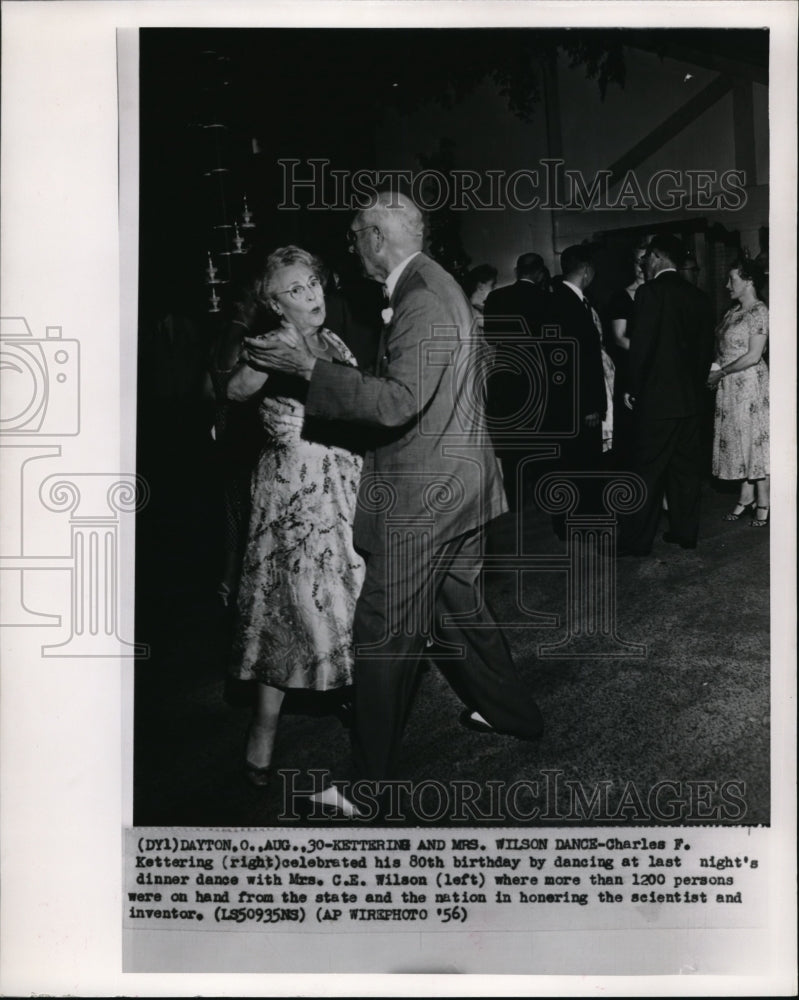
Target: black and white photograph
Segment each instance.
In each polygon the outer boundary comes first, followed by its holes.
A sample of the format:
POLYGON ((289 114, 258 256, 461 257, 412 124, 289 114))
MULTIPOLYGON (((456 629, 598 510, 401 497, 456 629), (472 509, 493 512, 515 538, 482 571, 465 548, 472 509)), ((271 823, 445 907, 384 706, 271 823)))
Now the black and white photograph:
POLYGON ((3 818, 6 886, 5 963, 3 991, 189 995, 286 995, 283 974, 308 974, 307 991, 367 995, 393 990, 529 995, 624 989, 631 995, 789 994, 795 986, 795 434, 796 10, 783 3, 546 4, 402 4, 333 3, 197 5, 4 3, 2 401, 3 540, 3 818), (59 920, 59 962, 33 975, 38 938, 59 920), (114 943, 96 957, 92 926, 114 943))
POLYGON ((359 814, 342 789, 357 780, 396 781, 392 802, 367 795, 370 819, 415 824, 765 824, 769 822, 769 31, 761 29, 321 29, 141 30, 137 472, 149 483, 149 501, 137 519, 136 637, 150 652, 136 670, 134 819, 137 825, 266 826, 359 814), (436 362, 435 324, 458 328, 451 364, 436 362), (421 299, 404 292, 397 268, 413 253, 421 299), (307 343, 271 349, 269 340, 296 328, 307 343))

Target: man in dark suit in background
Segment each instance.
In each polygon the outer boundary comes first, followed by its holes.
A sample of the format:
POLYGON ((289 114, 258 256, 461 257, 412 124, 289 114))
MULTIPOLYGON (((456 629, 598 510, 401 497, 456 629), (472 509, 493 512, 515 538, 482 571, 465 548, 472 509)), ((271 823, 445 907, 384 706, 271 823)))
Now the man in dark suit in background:
POLYGON ((395 776, 401 734, 433 618, 437 638, 462 650, 448 678, 468 707, 462 721, 468 726, 530 739, 541 734, 541 712, 519 678, 509 650, 480 593, 483 525, 506 510, 497 460, 488 437, 484 412, 473 404, 479 396, 480 369, 473 354, 471 307, 458 283, 422 251, 423 228, 422 214, 410 199, 387 191, 354 218, 347 237, 369 276, 385 283, 388 300, 375 375, 313 357, 300 337, 284 330, 272 342, 247 341, 254 359, 266 367, 292 372, 308 379, 307 415, 354 422, 375 432, 375 444, 366 452, 354 527, 354 543, 366 555, 366 576, 355 613, 355 734, 360 776, 378 780, 395 776), (468 614, 476 627, 460 626, 457 615, 468 614))
POLYGON ((647 280, 636 293, 629 354, 630 400, 634 415, 633 468, 644 481, 646 492, 644 506, 623 524, 620 555, 649 555, 656 532, 665 488, 670 526, 663 539, 684 548, 696 548, 698 534, 702 465, 700 418, 705 397, 705 383, 713 355, 713 309, 708 296, 676 273, 684 252, 680 240, 669 234, 660 234, 652 238, 643 261, 647 280))
MULTIPOLYGON (((606 413, 607 401, 601 350, 601 334, 598 317, 585 294, 595 275, 592 247, 585 245, 573 245, 561 252, 562 280, 555 284, 546 323, 559 326, 563 336, 577 340, 577 371, 576 414, 561 414, 561 428, 576 427, 576 435, 561 442, 558 468, 565 472, 596 472, 600 468, 602 456, 602 422, 606 413)), ((599 504, 598 484, 590 479, 584 479, 577 484, 580 491, 579 512, 597 513, 599 504)), ((563 515, 554 515, 553 529, 560 539, 565 539, 565 519, 563 515)))
POLYGON ((530 334, 536 335, 539 329, 546 309, 549 281, 549 274, 540 255, 532 251, 521 255, 517 260, 515 268, 516 280, 513 284, 500 287, 489 294, 485 302, 484 311, 486 318, 486 335, 490 340, 491 332, 502 333, 501 325, 489 324, 488 319, 492 317, 522 317, 526 324, 530 334))
MULTIPOLYGON (((550 276, 541 256, 533 251, 520 255, 515 265, 516 281, 493 291, 487 297, 484 308, 486 339, 496 352, 496 363, 487 383, 487 412, 493 427, 511 431, 519 429, 514 424, 515 416, 522 414, 529 401, 530 379, 524 370, 525 360, 523 346, 518 342, 522 336, 537 337, 548 308, 550 276)), ((516 511, 520 503, 521 491, 518 469, 526 454, 524 441, 520 438, 512 444, 497 443, 496 450, 502 465, 504 485, 510 509, 516 511)))

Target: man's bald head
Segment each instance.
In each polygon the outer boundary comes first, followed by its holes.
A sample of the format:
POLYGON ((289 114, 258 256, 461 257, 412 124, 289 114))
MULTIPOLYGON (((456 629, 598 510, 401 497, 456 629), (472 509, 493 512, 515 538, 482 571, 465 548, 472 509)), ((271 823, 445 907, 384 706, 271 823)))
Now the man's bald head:
POLYGON ((422 249, 424 234, 424 220, 421 212, 415 203, 408 197, 398 192, 384 191, 376 194, 372 203, 358 213, 354 227, 375 226, 380 230, 392 254, 401 254, 400 259, 422 249))

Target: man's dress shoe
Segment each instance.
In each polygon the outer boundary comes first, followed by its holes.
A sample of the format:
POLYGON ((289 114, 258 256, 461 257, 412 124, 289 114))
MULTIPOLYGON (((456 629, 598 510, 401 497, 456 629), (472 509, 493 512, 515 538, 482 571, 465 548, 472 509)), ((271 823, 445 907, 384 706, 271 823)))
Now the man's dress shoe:
POLYGON ((459 714, 459 722, 463 727, 472 731, 484 734, 488 734, 508 736, 525 741, 533 741, 539 739, 542 734, 542 728, 539 723, 536 727, 531 726, 529 733, 525 734, 505 732, 494 727, 481 719, 473 718, 473 710, 466 708, 459 714))
POLYGON ((466 708, 459 714, 459 722, 465 728, 477 732, 491 734, 496 734, 497 730, 486 722, 473 718, 471 709, 466 708))

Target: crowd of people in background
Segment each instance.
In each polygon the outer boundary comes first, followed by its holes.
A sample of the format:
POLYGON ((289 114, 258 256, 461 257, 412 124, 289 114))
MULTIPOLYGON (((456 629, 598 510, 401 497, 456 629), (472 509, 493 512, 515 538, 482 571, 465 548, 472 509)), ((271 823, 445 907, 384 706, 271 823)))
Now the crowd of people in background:
MULTIPOLYGON (((600 316, 587 294, 595 278, 595 248, 587 244, 568 247, 560 254, 561 273, 552 280, 541 256, 530 251, 517 258, 515 283, 489 290, 481 308, 485 336, 498 351, 502 369, 489 382, 489 411, 503 419, 521 410, 528 381, 513 369, 513 357, 523 354, 517 333, 537 339, 547 326, 578 343, 579 364, 573 387, 579 416, 570 437, 559 440, 559 468, 574 474, 613 469, 633 471, 643 478, 647 496, 642 510, 624 524, 619 554, 644 556, 650 553, 661 507, 670 512, 670 527, 663 539, 689 549, 697 546, 700 484, 705 475, 742 482, 739 502, 726 518, 737 521, 749 511, 753 527, 766 525, 769 512, 768 419, 768 368, 764 358, 768 334, 768 310, 761 298, 766 276, 760 264, 743 254, 730 265, 726 287, 733 304, 716 325, 709 296, 698 288, 699 268, 695 253, 670 233, 651 236, 629 250, 629 280, 609 296, 600 316), (701 444, 709 413, 713 466, 701 444)), ((526 489, 519 471, 525 452, 516 441, 510 448, 498 445, 510 507, 517 510, 526 489)), ((597 510, 596 480, 589 476, 581 493, 582 512, 597 510)), ((471 270, 464 288, 477 288, 476 276, 490 273, 486 264, 471 270)), ((552 518, 556 535, 565 538, 564 518, 552 518)), ((569 424, 568 413, 561 409, 559 425, 564 430, 569 424)))
MULTIPOLYGON (((211 352, 206 385, 215 403, 214 436, 222 459, 225 554, 219 597, 235 613, 231 673, 255 683, 255 708, 246 749, 246 775, 255 786, 269 783, 282 699, 290 688, 344 691, 354 727, 361 774, 380 779, 393 774, 418 659, 436 640, 428 619, 469 605, 480 571, 484 524, 507 509, 535 516, 529 472, 554 467, 579 485, 579 514, 601 514, 601 472, 635 472, 646 488, 642 507, 621 520, 617 555, 643 558, 651 552, 663 510, 669 515, 665 542, 693 549, 699 537, 701 481, 708 475, 741 482, 739 499, 726 518, 764 527, 769 516, 768 309, 760 296, 766 275, 744 254, 730 266, 726 288, 733 303, 716 324, 709 296, 699 288, 696 256, 670 233, 657 233, 629 249, 628 273, 599 311, 591 301, 597 249, 588 243, 563 248, 554 278, 541 255, 528 248, 516 260, 514 282, 497 288, 498 269, 486 262, 455 279, 422 252, 423 226, 416 205, 404 198, 396 212, 380 202, 356 216, 347 237, 366 274, 356 302, 321 260, 298 246, 279 247, 267 257, 251 286, 244 290, 211 352), (488 358, 484 411, 467 430, 483 457, 481 478, 460 501, 460 513, 440 520, 437 552, 424 554, 419 538, 409 542, 410 575, 398 584, 387 567, 376 489, 389 485, 399 506, 414 515, 420 502, 407 482, 448 476, 463 483, 469 462, 450 469, 418 429, 424 413, 444 442, 460 395, 475 391, 458 370, 420 372, 417 348, 435 324, 455 329, 457 339, 484 340, 488 358), (571 367, 545 389, 530 378, 552 335, 574 346, 571 367), (714 396, 712 462, 702 449, 702 428, 714 396), (355 656, 356 643, 374 652, 355 656)), ((465 705, 460 721, 470 729, 531 739, 541 731, 539 710, 518 678, 501 631, 486 612, 488 628, 465 633, 468 667, 449 679, 465 705)), ((354 816, 354 807, 333 788, 325 788, 320 800, 354 816)), ((566 540, 565 518, 552 517, 553 533, 566 540)))

